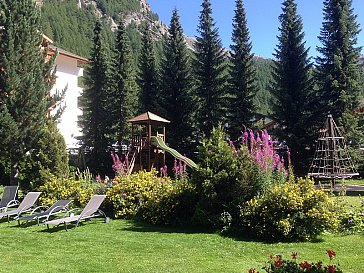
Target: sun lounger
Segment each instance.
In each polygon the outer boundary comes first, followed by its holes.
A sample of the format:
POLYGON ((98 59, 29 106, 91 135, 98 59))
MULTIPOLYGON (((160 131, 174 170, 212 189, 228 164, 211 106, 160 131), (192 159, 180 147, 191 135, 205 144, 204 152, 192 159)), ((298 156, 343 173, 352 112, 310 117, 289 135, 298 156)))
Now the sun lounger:
POLYGON ((41 209, 47 208, 42 206, 38 207, 31 211, 30 215, 23 216, 18 218, 18 223, 20 226, 20 221, 26 221, 27 225, 28 221, 37 220, 37 224, 39 225, 40 218, 41 219, 45 217, 44 222, 48 221, 50 217, 55 215, 59 213, 66 212, 67 210, 67 206, 73 201, 69 200, 60 200, 56 202, 50 207, 46 210, 38 213, 35 212, 41 209))
POLYGON ((19 201, 16 200, 17 190, 18 192, 18 186, 5 186, 2 198, 0 202, 0 213, 3 212, 7 211, 8 208, 13 207, 19 205, 19 201))
POLYGON ((33 207, 41 192, 29 192, 24 198, 23 200, 16 209, 12 210, 9 210, 5 212, 0 213, 0 219, 4 217, 7 217, 8 223, 9 221, 11 216, 14 216, 14 219, 17 219, 23 213, 30 211, 33 207))
POLYGON ((105 217, 105 221, 106 221, 106 217, 105 215, 99 208, 101 204, 104 200, 106 197, 106 195, 94 195, 89 201, 80 214, 78 215, 72 216, 71 211, 67 212, 71 215, 68 217, 64 217, 59 219, 55 219, 50 221, 46 221, 45 224, 46 224, 48 229, 49 229, 49 225, 53 225, 57 226, 63 224, 65 224, 64 225, 67 231, 67 223, 75 223, 75 228, 78 226, 79 222, 83 220, 87 220, 92 218, 101 216, 105 217))

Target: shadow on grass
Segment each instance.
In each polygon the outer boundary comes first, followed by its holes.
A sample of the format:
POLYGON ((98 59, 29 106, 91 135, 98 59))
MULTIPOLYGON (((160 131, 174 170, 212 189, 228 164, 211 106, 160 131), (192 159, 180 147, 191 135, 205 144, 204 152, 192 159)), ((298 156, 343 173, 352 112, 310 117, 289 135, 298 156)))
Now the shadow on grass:
MULTIPOLYGON (((287 240, 271 240, 256 238, 250 234, 239 232, 227 232, 221 233, 220 231, 198 227, 170 227, 154 225, 134 220, 130 220, 130 226, 125 227, 120 229, 124 231, 147 233, 172 233, 195 234, 214 234, 237 241, 246 242, 257 242, 268 245, 275 244, 279 242, 284 243, 299 242, 301 241, 287 240)), ((315 243, 321 243, 325 240, 319 237, 312 239, 308 242, 315 243)))
POLYGON ((76 230, 81 229, 85 226, 90 225, 96 224, 100 224, 105 223, 103 220, 99 219, 93 219, 91 220, 83 221, 79 223, 77 227, 75 229, 75 224, 69 223, 67 225, 67 231, 64 224, 60 224, 55 226, 49 226, 49 229, 45 224, 41 224, 45 227, 43 229, 38 231, 39 232, 44 233, 48 233, 63 232, 61 231, 68 232, 66 231, 72 232, 76 230))
POLYGON ((147 232, 154 233, 174 233, 195 234, 212 234, 217 232, 215 230, 198 227, 194 227, 188 226, 189 227, 169 226, 164 226, 154 225, 146 223, 136 220, 129 220, 130 226, 124 227, 120 229, 124 231, 140 232, 147 233, 147 232))
POLYGON ((321 238, 319 237, 313 238, 311 239, 306 241, 289 239, 281 238, 260 238, 256 237, 252 234, 236 231, 232 232, 226 232, 221 235, 223 236, 232 239, 236 241, 249 242, 257 242, 268 245, 280 243, 297 243, 302 242, 321 243, 325 241, 321 238))

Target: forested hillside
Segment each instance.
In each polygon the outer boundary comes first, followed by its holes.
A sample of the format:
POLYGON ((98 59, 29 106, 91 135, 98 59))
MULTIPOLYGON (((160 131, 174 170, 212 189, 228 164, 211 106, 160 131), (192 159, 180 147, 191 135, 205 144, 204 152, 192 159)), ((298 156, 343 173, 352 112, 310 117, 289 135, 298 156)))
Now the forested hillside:
MULTIPOLYGON (((133 54, 133 59, 136 66, 141 46, 141 28, 146 19, 150 21, 155 44, 157 61, 159 64, 162 47, 162 42, 163 36, 167 30, 166 26, 158 20, 158 15, 152 12, 147 2, 143 0, 98 0, 94 1, 80 0, 44 0, 41 6, 43 32, 55 42, 55 45, 72 52, 85 57, 89 57, 93 34, 93 29, 96 21, 99 17, 109 27, 105 27, 103 33, 106 41, 111 45, 114 41, 114 31, 118 23, 122 19, 126 25, 127 33, 129 37, 133 54)), ((254 101, 257 107, 257 111, 266 115, 269 111, 270 102, 271 98, 268 86, 270 79, 270 69, 271 59, 255 58, 259 89, 254 101)))

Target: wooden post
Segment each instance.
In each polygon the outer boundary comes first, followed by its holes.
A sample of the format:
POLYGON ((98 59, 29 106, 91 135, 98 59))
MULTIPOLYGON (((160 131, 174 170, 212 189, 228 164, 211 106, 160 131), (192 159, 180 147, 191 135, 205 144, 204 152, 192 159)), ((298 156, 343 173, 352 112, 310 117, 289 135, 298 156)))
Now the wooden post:
MULTIPOLYGON (((163 151, 163 162, 162 166, 164 167, 166 164, 166 153, 167 152, 163 151)), ((166 129, 164 124, 163 127, 163 141, 166 142, 166 129)))
POLYGON ((148 144, 148 170, 151 171, 151 135, 152 131, 151 128, 151 124, 149 120, 148 125, 148 134, 147 138, 148 144))

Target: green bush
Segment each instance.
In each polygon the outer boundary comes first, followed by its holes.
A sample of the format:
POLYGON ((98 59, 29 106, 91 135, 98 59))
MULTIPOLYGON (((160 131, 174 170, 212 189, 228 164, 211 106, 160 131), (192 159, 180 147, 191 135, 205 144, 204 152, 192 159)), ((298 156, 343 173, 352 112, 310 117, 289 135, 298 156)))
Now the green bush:
POLYGON ((44 184, 47 180, 47 176, 41 176, 41 171, 48 171, 57 177, 61 177, 68 176, 69 172, 68 161, 68 155, 66 149, 66 145, 63 137, 59 132, 54 121, 52 120, 48 120, 47 124, 43 127, 41 136, 36 145, 34 150, 30 151, 28 155, 19 163, 19 181, 21 188, 22 188, 28 191, 33 190, 44 184))
POLYGON ((260 238, 278 240, 307 240, 315 237, 325 230, 334 230, 338 228, 339 220, 338 216, 340 212, 334 202, 324 191, 315 189, 313 181, 307 178, 305 179, 300 178, 297 182, 289 182, 275 186, 260 196, 247 201, 241 212, 241 220, 243 229, 250 232, 260 238))
POLYGON ((182 180, 171 180, 169 179, 159 184, 154 189, 153 194, 143 204, 140 211, 140 215, 142 219, 152 224, 175 225, 182 225, 190 222, 194 209, 194 205, 196 202, 196 193, 194 187, 186 179, 182 180))
POLYGON ((113 182, 113 186, 107 190, 107 199, 112 205, 115 218, 119 218, 131 216, 135 216, 142 204, 146 201, 151 198, 159 184, 170 182, 170 178, 162 178, 157 176, 157 171, 153 169, 151 172, 142 171, 125 176, 117 176, 113 182))
POLYGON ((359 233, 364 232, 364 205, 361 206, 361 207, 350 210, 346 212, 341 215, 340 228, 341 232, 355 233, 359 233))
POLYGON ((227 140, 227 136, 220 126, 213 129, 210 138, 202 140, 200 147, 198 149, 198 163, 199 167, 198 171, 193 174, 193 181, 197 188, 199 199, 193 219, 194 223, 217 228, 221 228, 225 230, 229 225, 234 225, 239 217, 241 204, 268 189, 273 185, 277 183, 281 183, 287 180, 288 174, 284 167, 280 157, 275 152, 273 143, 270 139, 269 135, 265 132, 256 135, 251 131, 244 133, 240 149, 231 142, 227 140))
MULTIPOLYGON (((221 127, 213 129, 210 138, 202 140, 198 152, 198 171, 194 172, 192 179, 198 191, 199 199, 193 219, 194 223, 200 225, 211 226, 217 228, 221 228, 224 224, 221 218, 222 213, 227 213, 234 216, 238 214, 237 208, 243 197, 249 193, 252 186, 250 182, 249 172, 241 172, 241 163, 235 153, 234 149, 227 141, 227 137, 221 127)), ((251 168, 252 164, 246 161, 247 165, 244 167, 247 169, 251 168)))
POLYGON ((66 178, 62 177, 58 177, 53 174, 48 170, 44 170, 46 171, 41 171, 41 177, 46 181, 45 184, 39 187, 38 190, 42 192, 39 198, 41 204, 45 206, 50 206, 58 200, 63 199, 70 200, 74 200, 72 205, 79 207, 84 207, 92 196, 96 193, 98 188, 99 188, 101 184, 92 179, 91 175, 88 173, 77 173, 72 176, 66 178))
POLYGON ((167 176, 160 177, 155 169, 150 172, 142 171, 129 175, 117 176, 113 182, 113 186, 107 189, 107 199, 113 209, 113 213, 116 218, 129 217, 137 217, 153 224, 173 224, 184 223, 190 219, 192 209, 191 202, 194 197, 194 188, 189 183, 186 178, 173 180, 167 176))

